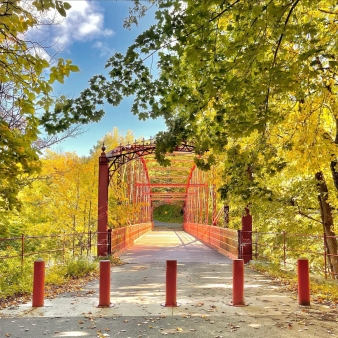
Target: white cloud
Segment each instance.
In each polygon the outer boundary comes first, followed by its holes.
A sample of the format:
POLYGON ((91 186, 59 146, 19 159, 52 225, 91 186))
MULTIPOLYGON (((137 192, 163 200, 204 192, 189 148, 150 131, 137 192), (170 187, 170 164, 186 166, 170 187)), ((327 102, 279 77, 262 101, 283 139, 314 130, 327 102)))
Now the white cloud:
POLYGON ((58 40, 64 44, 68 44, 74 41, 89 41, 95 38, 105 36, 110 36, 114 34, 113 30, 104 28, 104 17, 102 11, 94 2, 82 1, 71 1, 72 8, 67 12, 67 16, 62 23, 60 29, 54 29, 58 32, 55 36, 55 40, 58 40))
POLYGON ((104 16, 101 9, 94 2, 82 1, 71 2, 72 8, 67 12, 67 16, 61 24, 60 27, 55 27, 55 41, 58 41, 64 44, 68 44, 74 41, 89 41, 101 36, 110 36, 114 34, 112 30, 104 28, 104 16))
POLYGON ((86 0, 79 0, 77 1, 72 1, 71 4, 72 8, 67 11, 67 17, 63 18, 57 13, 54 10, 44 14, 42 18, 42 22, 54 22, 54 24, 48 25, 42 25, 37 28, 30 30, 25 37, 33 41, 41 41, 44 46, 51 45, 56 49, 60 49, 77 41, 87 42, 99 38, 111 36, 115 34, 113 30, 104 27, 104 17, 103 10, 97 3, 86 0))
POLYGON ((93 44, 93 47, 99 50, 100 52, 100 57, 106 56, 110 56, 116 51, 108 45, 108 43, 100 41, 98 41, 93 44))

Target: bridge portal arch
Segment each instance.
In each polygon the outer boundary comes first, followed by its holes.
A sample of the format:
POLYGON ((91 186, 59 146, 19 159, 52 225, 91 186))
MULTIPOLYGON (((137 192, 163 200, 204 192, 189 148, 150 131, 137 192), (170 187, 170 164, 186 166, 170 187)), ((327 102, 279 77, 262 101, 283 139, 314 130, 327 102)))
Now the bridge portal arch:
MULTIPOLYGON (((152 222, 152 216, 153 206, 162 203, 181 203, 184 210, 184 222, 202 222, 208 223, 210 206, 209 201, 216 198, 213 194, 214 190, 209 187, 206 178, 206 174, 199 170, 194 163, 195 147, 184 142, 177 146, 168 156, 172 160, 172 165, 168 167, 160 167, 154 157, 156 143, 152 140, 137 143, 118 146, 107 152, 105 146, 102 147, 102 152, 99 158, 98 210, 98 255, 103 256, 107 254, 108 206, 108 197, 109 187, 115 184, 120 184, 125 181, 125 199, 139 206, 130 217, 130 224, 152 222)), ((215 206, 215 202, 211 202, 212 206, 215 206)))

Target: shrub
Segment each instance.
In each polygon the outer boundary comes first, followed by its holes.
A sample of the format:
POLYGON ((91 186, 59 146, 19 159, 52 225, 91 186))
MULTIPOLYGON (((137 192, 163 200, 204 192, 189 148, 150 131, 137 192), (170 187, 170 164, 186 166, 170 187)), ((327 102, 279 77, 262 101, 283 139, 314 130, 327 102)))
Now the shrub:
POLYGON ((71 278, 77 278, 85 276, 94 271, 97 269, 97 262, 94 261, 86 257, 75 257, 67 260, 65 265, 66 267, 66 271, 65 276, 71 278))

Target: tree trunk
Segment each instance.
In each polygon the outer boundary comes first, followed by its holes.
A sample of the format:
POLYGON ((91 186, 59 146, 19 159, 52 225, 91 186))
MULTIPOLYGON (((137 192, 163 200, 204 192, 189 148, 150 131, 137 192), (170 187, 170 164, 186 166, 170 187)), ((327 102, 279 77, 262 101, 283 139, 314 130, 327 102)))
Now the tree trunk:
POLYGON ((333 275, 333 279, 338 277, 338 248, 337 241, 335 237, 335 233, 333 231, 333 223, 332 208, 328 202, 328 189, 322 172, 318 172, 314 175, 317 181, 318 197, 320 208, 324 232, 327 236, 325 246, 326 244, 326 251, 328 255, 331 271, 333 275))

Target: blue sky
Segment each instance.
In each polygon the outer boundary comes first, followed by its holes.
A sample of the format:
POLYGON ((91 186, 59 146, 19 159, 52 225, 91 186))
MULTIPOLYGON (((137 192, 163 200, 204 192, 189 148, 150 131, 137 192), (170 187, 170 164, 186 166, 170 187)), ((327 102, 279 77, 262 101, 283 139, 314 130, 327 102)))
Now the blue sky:
MULTIPOLYGON (((109 0, 97 1, 67 0, 73 6, 68 12, 66 18, 61 21, 59 25, 44 28, 34 33, 44 39, 47 35, 54 49, 59 51, 57 57, 71 59, 73 63, 79 66, 81 71, 73 74, 62 84, 54 84, 54 91, 56 95, 65 95, 71 97, 75 97, 88 86, 88 81, 93 75, 105 73, 104 66, 109 57, 116 52, 124 53, 129 45, 133 43, 134 39, 153 22, 153 15, 149 14, 141 20, 138 28, 134 25, 130 31, 123 28, 123 20, 128 14, 128 8, 134 4, 130 1, 123 1, 109 0)), ((108 132, 117 127, 120 133, 125 135, 128 130, 132 130, 136 138, 141 137, 149 138, 161 130, 166 130, 163 120, 154 120, 140 121, 130 111, 132 103, 132 98, 126 98, 119 107, 114 107, 107 104, 104 108, 106 114, 100 122, 82 126, 85 133, 75 138, 68 139, 53 147, 54 150, 75 152, 81 156, 88 156, 91 148, 108 132)))

